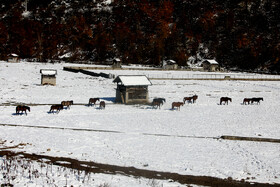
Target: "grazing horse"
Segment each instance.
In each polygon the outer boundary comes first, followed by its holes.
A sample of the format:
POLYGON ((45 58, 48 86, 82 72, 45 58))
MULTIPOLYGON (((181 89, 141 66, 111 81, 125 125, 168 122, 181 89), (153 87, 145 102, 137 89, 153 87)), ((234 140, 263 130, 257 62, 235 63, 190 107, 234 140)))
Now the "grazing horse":
POLYGON ((63 104, 63 108, 65 105, 67 110, 69 108, 70 110, 70 106, 73 105, 73 101, 72 100, 70 101, 62 101, 61 104, 62 106, 63 104))
POLYGON ((100 110, 101 109, 105 109, 105 102, 103 101, 101 101, 99 105, 100 110))
POLYGON ((248 106, 251 102, 252 104, 252 98, 244 98, 243 101, 243 106, 245 103, 245 106, 247 102, 248 106))
POLYGON ((252 102, 252 105, 255 101, 257 104, 260 104, 260 101, 263 101, 263 98, 261 97, 257 97, 259 98, 252 98, 251 104, 252 102))
POLYGON ((160 109, 160 107, 162 104, 163 103, 157 100, 153 100, 152 105, 152 106, 160 109))
POLYGON ((91 106, 93 105, 91 104, 95 105, 97 101, 101 100, 98 98, 90 98, 89 101, 88 105, 91 106))
POLYGON ((176 109, 180 111, 180 106, 183 106, 185 104, 182 102, 173 102, 172 105, 172 110, 175 109, 176 106, 178 108, 176 109))
POLYGON ((27 116, 27 111, 26 113, 27 109, 30 113, 30 107, 22 105, 18 105, 16 108, 16 114, 19 114, 20 110, 22 114, 24 111, 27 116))
POLYGON ((57 105, 52 105, 49 112, 53 112, 53 114, 55 109, 58 114, 60 110, 63 110, 63 105, 61 104, 55 104, 57 105))
POLYGON ((183 101, 185 105, 186 100, 188 103, 192 103, 193 97, 184 97, 183 101))
POLYGON ((232 102, 232 99, 228 97, 221 97, 220 100, 220 105, 224 102, 226 104, 228 104, 228 101, 232 102))

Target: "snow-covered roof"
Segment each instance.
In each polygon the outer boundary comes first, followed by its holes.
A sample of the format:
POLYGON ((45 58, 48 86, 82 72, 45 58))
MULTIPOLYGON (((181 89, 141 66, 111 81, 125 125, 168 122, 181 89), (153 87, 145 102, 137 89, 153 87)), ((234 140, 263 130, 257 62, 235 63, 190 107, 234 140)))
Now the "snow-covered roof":
POLYGON ((212 65, 217 64, 218 66, 219 63, 215 60, 205 59, 204 62, 206 61, 210 63, 208 64, 214 64, 212 65))
POLYGON ((172 60, 167 60, 167 63, 172 64, 176 64, 176 61, 172 60))
POLYGON ((113 82, 117 82, 117 83, 121 82, 123 84, 121 85, 128 86, 147 86, 152 85, 152 84, 148 78, 144 75, 121 75, 117 77, 116 77, 113 82))
POLYGON ((8 56, 14 57, 18 57, 18 55, 14 53, 13 53, 8 56))
POLYGON ((42 75, 56 75, 57 73, 57 71, 56 70, 46 69, 41 69, 40 72, 42 75))
POLYGON ((115 58, 114 61, 118 62, 122 61, 118 58, 115 58))

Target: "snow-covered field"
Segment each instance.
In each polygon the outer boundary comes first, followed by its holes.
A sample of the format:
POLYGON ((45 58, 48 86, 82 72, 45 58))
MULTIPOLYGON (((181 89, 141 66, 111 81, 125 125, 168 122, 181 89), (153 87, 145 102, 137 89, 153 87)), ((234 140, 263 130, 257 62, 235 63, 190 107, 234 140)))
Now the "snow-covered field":
MULTIPOLYGON (((116 85, 109 79, 93 77, 79 73, 73 73, 62 70, 64 66, 73 66, 73 64, 51 64, 22 62, 16 64, 0 62, 0 123, 31 126, 57 127, 66 129, 26 127, 0 126, 0 141, 4 142, 2 146, 13 146, 23 143, 27 145, 12 150, 31 153, 73 158, 81 160, 120 166, 131 166, 142 169, 171 172, 187 175, 211 176, 221 178, 226 178, 230 177, 235 180, 241 180, 266 183, 280 183, 280 143, 273 143, 223 140, 217 138, 224 135, 280 139, 280 107, 280 81, 224 81, 172 80, 151 80, 153 85, 149 87, 150 101, 155 97, 166 97, 166 102, 161 109, 154 109, 147 105, 122 105, 113 103, 116 85), (41 80, 40 69, 57 69, 57 86, 40 86, 41 80), (58 104, 64 100, 72 100, 80 105, 73 105, 70 110, 64 110, 57 114, 49 114, 50 104, 58 104), (196 104, 185 104, 180 111, 171 111, 171 103, 175 101, 182 101, 184 97, 191 96, 195 94, 199 96, 196 104), (42 105, 31 106, 31 112, 26 115, 15 115, 15 107, 6 103, 44 104, 42 105), (106 110, 99 110, 96 106, 90 107, 86 106, 90 97, 99 97, 106 102, 106 110), (244 97, 261 97, 265 99, 258 105, 241 105, 244 97), (232 97, 232 102, 227 105, 219 105, 219 98, 223 96, 232 97), (82 131, 75 131, 71 129, 79 129, 82 131), (89 129, 94 131, 85 131, 89 129)), ((118 175, 109 175, 97 174, 90 177, 98 179, 90 181, 89 186, 96 186, 107 183, 111 186, 153 186, 150 180, 118 175)), ((151 71, 107 70, 103 72, 119 75, 134 74, 157 74, 161 76, 194 73, 186 71, 171 72, 151 71)), ((156 181, 157 186, 180 186, 179 183, 167 181, 156 181)), ((76 184, 75 177, 68 179, 68 184, 76 184)), ((18 181, 18 185, 29 182, 25 179, 18 181)), ((0 184, 2 179, 0 173, 0 184)), ((34 180, 32 185, 36 186, 34 180)))

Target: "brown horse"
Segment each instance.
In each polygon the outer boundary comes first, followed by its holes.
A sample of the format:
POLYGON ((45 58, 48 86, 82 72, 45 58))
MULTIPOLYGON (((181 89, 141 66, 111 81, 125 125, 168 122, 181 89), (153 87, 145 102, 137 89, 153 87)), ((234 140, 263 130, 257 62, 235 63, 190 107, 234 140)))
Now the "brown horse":
POLYGON ((220 100, 220 106, 224 101, 224 104, 228 104, 228 101, 232 102, 232 99, 228 97, 221 97, 220 100))
POLYGON ((67 110, 69 108, 70 110, 70 106, 73 105, 73 101, 72 100, 70 101, 62 101, 61 104, 62 106, 63 104, 63 108, 65 105, 67 110))
POLYGON ((101 100, 98 98, 90 98, 89 101, 88 105, 91 106, 93 105, 91 104, 95 105, 97 101, 101 100))
POLYGON ((105 109, 105 102, 103 101, 101 101, 99 105, 100 110, 101 109, 105 109))
POLYGON ((252 98, 244 98, 243 101, 243 106, 245 103, 245 106, 247 102, 248 106, 251 102, 252 104, 252 98))
POLYGON ((52 105, 49 112, 50 112, 54 113, 55 109, 58 114, 60 110, 63 110, 63 105, 59 104, 55 104, 57 105, 52 105))
POLYGON ((186 100, 188 103, 192 103, 193 97, 184 97, 183 101, 185 105, 186 100))
POLYGON ((152 107, 155 108, 155 107, 160 109, 160 107, 162 104, 162 102, 155 100, 152 102, 152 107))
POLYGON ((30 107, 22 105, 18 105, 16 108, 16 114, 19 114, 20 110, 22 114, 24 111, 27 116, 27 109, 30 113, 30 107))
POLYGON ((172 105, 172 110, 176 109, 174 108, 177 107, 177 110, 181 111, 180 110, 180 106, 183 106, 185 104, 182 102, 173 102, 172 105))
POLYGON ((252 105, 255 101, 257 104, 260 104, 260 101, 263 101, 263 98, 262 97, 258 97, 256 98, 252 98, 251 104, 252 102, 252 105))

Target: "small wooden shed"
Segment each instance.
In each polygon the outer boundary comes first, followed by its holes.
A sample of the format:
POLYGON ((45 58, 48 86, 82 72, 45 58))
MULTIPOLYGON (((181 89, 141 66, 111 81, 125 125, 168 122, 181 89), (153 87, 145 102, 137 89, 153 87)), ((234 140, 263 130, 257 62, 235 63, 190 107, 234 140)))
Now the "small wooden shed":
POLYGON ((178 64, 173 60, 168 60, 164 61, 162 66, 164 70, 165 69, 170 70, 174 70, 178 69, 178 64))
POLYGON ((19 56, 17 54, 13 53, 11 54, 9 54, 8 57, 8 62, 14 63, 18 63, 19 61, 19 56))
POLYGON ((121 67, 121 60, 119 58, 115 58, 113 61, 112 66, 113 69, 120 69, 121 67))
POLYGON ((148 103, 149 99, 148 86, 152 85, 152 84, 148 78, 144 75, 121 75, 116 77, 112 82, 117 83, 116 94, 116 102, 119 103, 129 104, 144 103, 148 103))
POLYGON ((203 61, 202 64, 204 71, 209 71, 211 72, 220 71, 219 63, 215 60, 214 60, 207 59, 203 61))
POLYGON ((55 86, 56 84, 56 79, 57 71, 52 69, 42 69, 40 70, 41 76, 41 84, 44 85, 51 85, 55 86))

